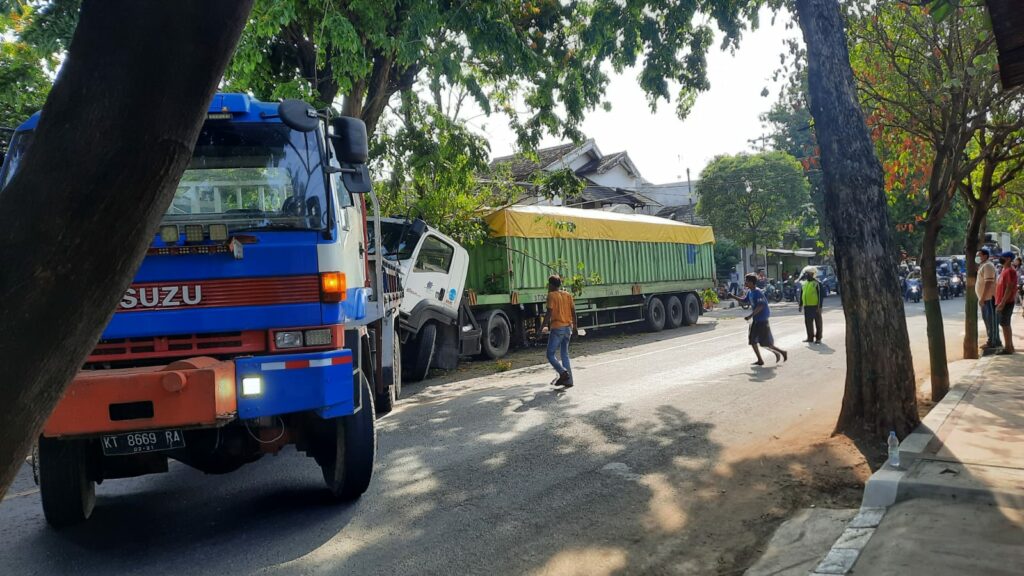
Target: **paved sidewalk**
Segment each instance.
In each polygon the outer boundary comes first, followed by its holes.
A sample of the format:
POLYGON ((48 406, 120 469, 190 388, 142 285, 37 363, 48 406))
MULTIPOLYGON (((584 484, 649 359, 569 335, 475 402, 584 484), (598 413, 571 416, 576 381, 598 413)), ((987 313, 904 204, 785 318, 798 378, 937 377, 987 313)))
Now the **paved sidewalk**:
POLYGON ((901 443, 901 470, 887 464, 873 475, 867 484, 860 517, 873 516, 871 522, 851 523, 813 574, 924 575, 931 576, 1024 574, 1024 353, 1010 356, 993 356, 977 361, 970 373, 958 382, 943 401, 933 408, 920 427, 901 443))

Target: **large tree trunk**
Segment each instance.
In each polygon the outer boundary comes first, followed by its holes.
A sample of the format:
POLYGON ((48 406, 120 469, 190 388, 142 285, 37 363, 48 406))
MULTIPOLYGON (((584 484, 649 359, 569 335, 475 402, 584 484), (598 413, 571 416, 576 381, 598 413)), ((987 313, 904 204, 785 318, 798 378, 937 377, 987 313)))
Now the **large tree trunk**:
POLYGON ((967 269, 964 289, 965 297, 965 333, 963 343, 963 355, 965 359, 975 359, 979 358, 978 331, 978 320, 979 304, 975 289, 978 267, 975 260, 981 241, 981 229, 988 211, 988 201, 980 200, 973 204, 965 239, 965 256, 967 269))
POLYGON ((940 297, 938 292, 936 250, 941 224, 938 219, 929 219, 925 229, 921 256, 922 290, 926 319, 930 366, 931 397, 936 403, 943 398, 949 389, 949 380, 946 349, 940 297))
POLYGON ((141 261, 189 159, 209 103, 239 37, 251 7, 251 0, 220 2, 201 0, 85 0, 69 52, 44 108, 31 145, 16 176, 0 194, 0 301, 0 327, 5 335, 0 355, 5 374, 0 384, 0 495, 6 490, 50 412, 100 336, 141 261))
POLYGON ((860 108, 848 54, 843 24, 837 0, 797 0, 797 14, 807 48, 810 104, 820 151, 824 178, 826 215, 834 230, 836 262, 846 320, 846 347, 847 369, 845 395, 836 430, 854 436, 880 437, 892 429, 902 438, 918 424, 914 373, 897 273, 897 262, 884 195, 882 172, 860 108))

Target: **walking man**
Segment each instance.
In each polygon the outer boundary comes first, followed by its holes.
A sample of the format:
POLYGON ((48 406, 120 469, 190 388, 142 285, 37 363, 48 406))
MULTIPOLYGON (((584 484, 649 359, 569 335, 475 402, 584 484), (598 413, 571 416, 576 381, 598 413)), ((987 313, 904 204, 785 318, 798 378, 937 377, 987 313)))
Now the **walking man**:
POLYGON ((822 311, 821 306, 823 302, 822 288, 821 284, 816 278, 817 268, 808 265, 803 271, 802 279, 803 283, 798 307, 798 311, 803 310, 807 337, 803 342, 812 343, 820 343, 822 338, 822 311))
POLYGON ((757 287, 758 277, 755 273, 745 275, 745 287, 748 293, 742 298, 731 294, 730 298, 748 303, 752 309, 751 314, 744 318, 751 322, 748 335, 748 342, 757 357, 756 366, 763 366, 764 362, 760 352, 759 345, 769 349, 775 356, 776 364, 781 358, 784 363, 788 358, 787 352, 775 346, 769 323, 770 311, 767 299, 763 292, 757 287))
POLYGON ((976 261, 979 265, 975 288, 986 329, 987 342, 981 347, 987 350, 1001 347, 996 316, 995 296, 996 286, 996 272, 995 267, 990 258, 989 248, 981 248, 976 254, 976 261))
POLYGON ((563 280, 557 275, 551 275, 548 280, 547 310, 544 321, 544 330, 548 332, 547 359, 558 374, 558 378, 552 381, 552 385, 568 388, 573 386, 569 354, 569 343, 571 336, 576 334, 577 330, 574 300, 571 294, 561 289, 563 280), (560 356, 560 362, 556 356, 560 356))
POLYGON ((1003 342, 1003 350, 998 354, 1011 354, 1015 352, 1012 336, 1011 324, 1015 302, 1017 283, 1017 273, 1012 264, 1014 257, 1013 252, 1007 251, 999 255, 1002 266, 1002 271, 997 281, 996 292, 996 307, 999 324, 1002 328, 1003 342))

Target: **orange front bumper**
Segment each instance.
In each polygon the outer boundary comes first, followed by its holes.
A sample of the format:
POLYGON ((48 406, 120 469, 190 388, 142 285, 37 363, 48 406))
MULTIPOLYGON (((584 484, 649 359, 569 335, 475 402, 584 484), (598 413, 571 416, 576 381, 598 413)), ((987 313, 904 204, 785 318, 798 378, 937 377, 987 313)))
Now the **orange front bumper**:
POLYGON ((43 435, 48 437, 82 435, 173 427, 207 427, 221 425, 237 417, 235 363, 206 357, 197 357, 158 367, 84 371, 77 375, 45 425, 43 435))

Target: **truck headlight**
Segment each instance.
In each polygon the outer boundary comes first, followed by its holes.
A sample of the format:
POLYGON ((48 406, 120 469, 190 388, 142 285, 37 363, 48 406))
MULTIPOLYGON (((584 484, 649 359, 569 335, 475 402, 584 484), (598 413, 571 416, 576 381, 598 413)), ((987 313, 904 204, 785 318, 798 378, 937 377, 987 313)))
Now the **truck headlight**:
POLYGON ((279 331, 274 333, 275 345, 278 349, 298 348, 303 346, 303 335, 301 331, 279 331))

